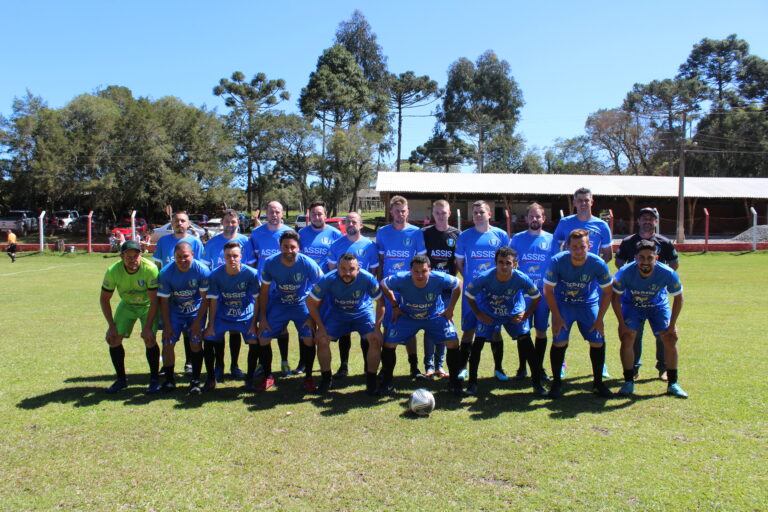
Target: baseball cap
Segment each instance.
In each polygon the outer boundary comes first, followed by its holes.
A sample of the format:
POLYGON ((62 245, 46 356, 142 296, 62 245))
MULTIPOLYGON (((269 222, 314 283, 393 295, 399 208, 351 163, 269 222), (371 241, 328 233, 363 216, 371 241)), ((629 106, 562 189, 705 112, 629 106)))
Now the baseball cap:
POLYGON ((141 252, 140 244, 134 240, 130 240, 125 242, 121 245, 121 249, 120 251, 121 253, 125 252, 129 250, 136 250, 140 252, 141 252))
POLYGON ((647 213, 652 215, 657 219, 659 218, 658 213, 655 208, 645 207, 641 209, 640 210, 638 214, 638 218, 644 214, 647 213))

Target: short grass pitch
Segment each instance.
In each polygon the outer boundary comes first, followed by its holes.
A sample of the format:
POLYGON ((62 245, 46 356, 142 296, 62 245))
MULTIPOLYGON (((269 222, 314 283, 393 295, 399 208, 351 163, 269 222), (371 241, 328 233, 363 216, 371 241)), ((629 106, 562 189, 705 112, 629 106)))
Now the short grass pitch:
MULTIPOLYGON (((575 339, 568 353, 569 368, 565 397, 555 402, 534 397, 523 383, 494 381, 489 350, 484 354, 479 397, 459 400, 447 395, 443 381, 426 384, 436 393, 437 409, 429 418, 418 418, 407 412, 407 395, 422 384, 407 379, 404 351, 398 353, 397 396, 376 401, 365 395, 359 349, 353 347, 352 374, 327 397, 303 396, 297 376, 281 380, 275 388, 258 396, 245 394, 233 380, 207 396, 189 397, 184 392, 149 398, 142 393, 147 380, 143 348, 136 335, 126 343, 130 387, 114 397, 103 393, 114 377, 103 337, 105 326, 98 305, 99 283, 113 255, 22 255, 15 265, 3 259, 0 274, 0 309, 2 316, 0 411, 0 509, 7 510, 396 510, 765 510, 768 496, 768 431, 766 405, 768 368, 763 337, 768 330, 768 253, 683 255, 680 268, 687 298, 681 320, 681 383, 692 397, 682 401, 664 395, 665 385, 655 377, 651 336, 646 334, 646 362, 633 399, 602 399, 591 395, 587 347, 575 339)), ((614 318, 608 313, 610 386, 616 391, 621 379, 614 318)), ((506 368, 513 372, 518 360, 513 345, 507 341, 506 368)), ((292 341, 292 364, 299 353, 292 341)))

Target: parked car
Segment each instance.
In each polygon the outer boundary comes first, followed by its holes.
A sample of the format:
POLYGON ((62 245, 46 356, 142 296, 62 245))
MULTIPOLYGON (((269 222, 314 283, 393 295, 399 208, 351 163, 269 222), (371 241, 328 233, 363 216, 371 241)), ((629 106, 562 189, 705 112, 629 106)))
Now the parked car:
MULTIPOLYGON (((72 221, 69 225, 69 230, 74 234, 87 234, 88 219, 88 215, 83 215, 72 221)), ((93 216, 91 219, 91 230, 92 234, 110 234, 110 231, 108 227, 108 223, 99 217, 93 216)))
MULTIPOLYGON (((151 243, 156 244, 159 239, 163 236, 174 233, 173 231, 171 223, 167 223, 159 228, 154 229, 151 235, 151 243)), ((200 238, 205 234, 205 229, 194 223, 190 222, 190 226, 188 229, 188 233, 196 236, 200 238)))
POLYGON ((208 232, 210 237, 215 236, 223 232, 222 219, 220 218, 213 218, 209 219, 205 227, 208 232))
POLYGON ((300 229, 307 226, 308 224, 308 220, 307 215, 303 214, 299 214, 296 218, 294 222, 295 229, 298 231, 300 229))
MULTIPOLYGON (((118 231, 122 233, 126 238, 130 238, 132 231, 131 219, 123 219, 116 224, 112 231, 118 231)), ((136 233, 141 236, 149 230, 149 226, 145 219, 141 218, 136 218, 135 223, 136 233)))
POLYGON ((38 224, 38 217, 30 210, 10 210, 0 221, 0 231, 11 230, 21 236, 25 236, 30 232, 37 230, 38 224))
POLYGON ((54 217, 58 218, 58 222, 57 227, 68 229, 71 223, 80 217, 78 210, 59 210, 52 213, 54 217))
POLYGON ((326 218, 326 224, 331 226, 341 231, 346 236, 346 227, 343 222, 344 218, 339 217, 326 218))
POLYGON ((199 226, 204 227, 207 223, 209 219, 208 215, 202 214, 189 214, 188 217, 190 221, 198 225, 199 226))

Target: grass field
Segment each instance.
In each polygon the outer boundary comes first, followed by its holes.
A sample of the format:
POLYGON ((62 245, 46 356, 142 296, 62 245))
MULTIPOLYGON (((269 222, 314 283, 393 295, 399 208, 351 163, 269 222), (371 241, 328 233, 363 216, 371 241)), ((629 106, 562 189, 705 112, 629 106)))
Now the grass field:
MULTIPOLYGON (((232 380, 210 394, 191 398, 183 392, 149 398, 142 393, 148 378, 142 345, 136 334, 126 344, 130 388, 115 396, 103 393, 114 377, 103 335, 106 327, 98 306, 99 283, 114 255, 22 255, 15 264, 0 259, 0 309, 2 316, 0 411, 0 510, 447 510, 619 510, 642 511, 692 510, 753 511, 768 509, 768 385, 764 335, 768 330, 768 253, 682 255, 681 272, 687 298, 681 318, 680 378, 691 399, 681 401, 664 395, 665 384, 655 378, 650 336, 646 333, 646 362, 634 399, 601 399, 590 394, 588 350, 584 342, 574 339, 568 354, 569 369, 564 398, 554 402, 534 397, 523 384, 493 380, 490 350, 484 351, 479 397, 459 400, 445 393, 443 381, 426 385, 436 391, 437 409, 429 418, 416 418, 407 412, 407 397, 418 385, 406 378, 405 350, 398 350, 397 397, 374 400, 364 394, 361 359, 354 340, 352 368, 354 374, 327 397, 302 396, 299 377, 288 378, 260 396, 245 395, 232 380)), ((616 391, 621 373, 613 316, 608 316, 609 385, 616 391)), ((506 369, 513 372, 518 360, 512 344, 507 343, 506 369)), ((299 352, 292 343, 292 364, 299 352)))

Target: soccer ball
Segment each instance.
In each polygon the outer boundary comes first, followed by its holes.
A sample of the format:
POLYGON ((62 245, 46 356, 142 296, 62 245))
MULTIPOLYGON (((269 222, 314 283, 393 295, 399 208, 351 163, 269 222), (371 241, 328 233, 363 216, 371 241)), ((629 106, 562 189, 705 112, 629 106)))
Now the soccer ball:
POLYGON ((420 416, 427 416, 435 409, 435 400, 433 394, 427 390, 422 388, 414 391, 411 395, 409 402, 409 407, 412 412, 420 416))

